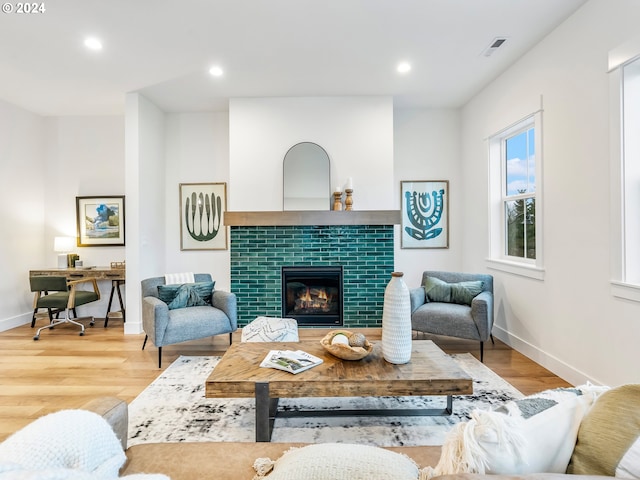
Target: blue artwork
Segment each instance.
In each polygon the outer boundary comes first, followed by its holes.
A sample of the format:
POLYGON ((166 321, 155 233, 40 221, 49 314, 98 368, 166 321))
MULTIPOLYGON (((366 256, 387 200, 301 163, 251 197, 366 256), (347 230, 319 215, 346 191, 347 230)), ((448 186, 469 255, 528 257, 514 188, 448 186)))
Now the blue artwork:
POLYGON ((447 204, 448 181, 438 181, 436 182, 402 182, 402 247, 407 248, 448 248, 447 204))

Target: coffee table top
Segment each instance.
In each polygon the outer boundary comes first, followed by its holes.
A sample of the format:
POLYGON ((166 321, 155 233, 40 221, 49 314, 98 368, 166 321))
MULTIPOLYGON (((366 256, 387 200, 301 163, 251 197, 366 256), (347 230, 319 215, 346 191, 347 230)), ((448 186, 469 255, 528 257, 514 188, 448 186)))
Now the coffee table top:
POLYGON ((354 361, 341 360, 327 352, 318 341, 275 343, 250 342, 232 344, 206 381, 205 397, 214 398, 255 397, 255 383, 269 383, 269 396, 279 398, 310 397, 376 396, 407 396, 473 394, 473 379, 429 339, 412 341, 412 355, 409 363, 401 365, 392 364, 385 361, 382 354, 382 344, 378 341, 369 355, 362 360, 354 361), (260 367, 260 363, 270 350, 295 350, 299 349, 322 358, 324 363, 298 374, 293 374, 275 369, 260 367))

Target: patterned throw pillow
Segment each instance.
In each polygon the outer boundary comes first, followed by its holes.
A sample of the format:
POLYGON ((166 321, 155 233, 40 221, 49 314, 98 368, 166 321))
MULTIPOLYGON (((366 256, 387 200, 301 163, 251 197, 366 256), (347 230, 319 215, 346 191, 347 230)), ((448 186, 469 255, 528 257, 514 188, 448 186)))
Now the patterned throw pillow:
POLYGON ((253 479, 281 480, 418 480, 419 470, 415 462, 405 455, 373 446, 353 444, 325 443, 311 445, 300 448, 293 448, 284 453, 276 462, 266 458, 259 458, 254 463, 254 468, 258 474, 253 479))
POLYGON ((298 329, 298 325, 296 319, 286 318, 277 318, 260 316, 244 327, 242 329, 241 342, 299 342, 298 329))
POLYGON ((423 286, 425 290, 427 300, 433 302, 455 303, 470 306, 473 298, 482 292, 483 285, 483 281, 466 281, 455 283, 449 283, 434 277, 427 276, 423 286))
POLYGON ((169 305, 175 298, 181 286, 185 285, 194 287, 198 295, 206 304, 210 305, 213 290, 215 285, 215 281, 210 282, 199 282, 187 284, 158 285, 158 298, 169 305))
POLYGON ((582 421, 578 434, 576 445, 567 470, 571 474, 596 475, 612 476, 630 479, 640 479, 640 384, 631 384, 614 388, 602 394, 598 399, 582 421))

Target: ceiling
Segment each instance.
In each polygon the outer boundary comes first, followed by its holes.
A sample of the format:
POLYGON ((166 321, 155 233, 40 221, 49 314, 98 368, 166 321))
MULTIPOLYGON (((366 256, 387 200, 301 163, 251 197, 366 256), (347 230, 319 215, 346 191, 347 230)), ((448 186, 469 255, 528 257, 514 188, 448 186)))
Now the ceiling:
POLYGON ((393 95, 395 107, 460 107, 582 5, 587 0, 44 0, 45 13, 0 14, 0 99, 42 115, 96 115, 124 113, 125 93, 139 91, 166 112, 183 112, 227 110, 229 97, 393 95), (87 35, 98 36, 104 44, 102 51, 89 51, 82 43, 87 35), (508 40, 489 57, 482 53, 499 36, 508 40), (395 69, 400 61, 410 61, 413 70, 400 76, 395 69), (207 71, 215 63, 225 70, 221 77, 212 77, 207 71))

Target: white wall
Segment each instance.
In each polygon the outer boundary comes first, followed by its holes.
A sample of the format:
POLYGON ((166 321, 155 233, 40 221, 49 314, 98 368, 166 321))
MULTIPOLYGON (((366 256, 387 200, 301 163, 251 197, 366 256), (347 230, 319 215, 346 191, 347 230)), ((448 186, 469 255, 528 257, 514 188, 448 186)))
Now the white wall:
MULTIPOLYGON (((31 320, 33 295, 29 291, 28 269, 41 268, 49 258, 46 252, 45 241, 45 166, 44 155, 45 147, 43 139, 44 121, 41 117, 15 106, 0 101, 0 182, 0 206, 2 229, 0 237, 0 263, 2 267, 0 278, 0 296, 2 308, 0 310, 0 331, 15 327, 31 320)), ((50 245, 52 250, 53 239, 50 245)))
POLYGON ((496 327, 494 334, 574 384, 587 380, 610 385, 639 381, 640 350, 636 347, 640 333, 640 305, 611 297, 609 282, 611 278, 609 215, 609 92, 607 72, 607 52, 637 33, 637 20, 640 16, 640 2, 632 0, 591 0, 582 8, 465 106, 462 113, 462 165, 465 199, 462 215, 465 230, 463 265, 466 270, 485 269, 488 252, 487 221, 487 136, 509 125, 539 107, 541 95, 543 106, 543 161, 545 278, 540 281, 496 271, 496 327))
POLYGON ((441 270, 458 271, 462 268, 463 240, 466 233, 462 220, 462 211, 465 195, 462 185, 460 162, 460 144, 459 140, 460 122, 459 110, 447 109, 395 109, 394 114, 394 202, 386 208, 401 209, 400 182, 414 180, 449 180, 449 249, 400 249, 400 227, 396 225, 395 238, 395 269, 404 272, 404 279, 409 287, 419 287, 424 270, 441 270))
POLYGON ((290 147, 302 141, 316 142, 327 151, 331 162, 331 187, 343 185, 349 176, 353 178, 353 210, 389 210, 394 201, 393 170, 393 107, 391 97, 319 97, 315 98, 238 98, 230 100, 229 109, 230 155, 230 174, 229 211, 281 211, 283 206, 283 158, 290 147))
POLYGON ((165 115, 165 145, 166 153, 165 206, 166 215, 165 236, 166 241, 165 262, 167 272, 175 272, 192 271, 198 273, 211 273, 216 282, 216 289, 230 290, 230 271, 229 250, 187 251, 180 251, 179 183, 216 183, 225 182, 229 192, 229 131, 228 114, 224 112, 213 113, 171 114, 165 115))
POLYGON ((159 108, 140 94, 132 93, 126 97, 126 171, 125 169, 127 204, 131 207, 126 219, 127 237, 127 248, 126 252, 127 272, 126 292, 129 299, 136 299, 127 303, 127 321, 125 327, 125 333, 138 333, 142 331, 140 279, 165 274, 165 253, 166 249, 165 234, 166 213, 165 208, 165 177, 164 114, 159 108))

